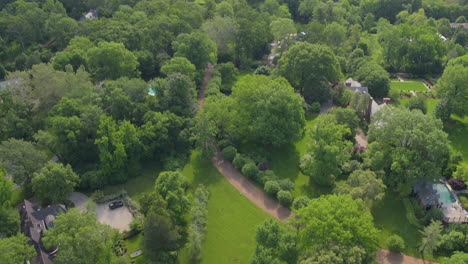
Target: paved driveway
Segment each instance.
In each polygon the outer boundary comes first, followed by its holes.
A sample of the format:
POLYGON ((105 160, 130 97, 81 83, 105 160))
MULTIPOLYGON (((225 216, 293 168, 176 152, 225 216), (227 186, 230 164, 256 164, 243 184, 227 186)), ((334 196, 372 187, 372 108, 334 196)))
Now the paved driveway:
POLYGON ((108 206, 108 203, 107 203, 97 205, 96 214, 98 221, 103 224, 106 224, 114 228, 119 229, 119 231, 123 231, 130 230, 129 225, 133 218, 133 217, 126 205, 125 206, 111 210, 108 206))
POLYGON ((81 212, 87 211, 86 210, 85 205, 86 203, 89 199, 89 197, 82 193, 77 192, 73 192, 69 194, 68 198, 75 206, 75 208, 79 208, 81 212))

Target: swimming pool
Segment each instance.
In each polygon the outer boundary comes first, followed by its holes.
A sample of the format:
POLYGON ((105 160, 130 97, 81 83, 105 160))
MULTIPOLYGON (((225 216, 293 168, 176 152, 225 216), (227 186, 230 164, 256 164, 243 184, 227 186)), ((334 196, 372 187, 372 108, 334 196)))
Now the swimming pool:
POLYGON ((439 195, 439 202, 447 204, 448 203, 455 203, 456 201, 452 194, 444 183, 434 183, 432 187, 439 195))

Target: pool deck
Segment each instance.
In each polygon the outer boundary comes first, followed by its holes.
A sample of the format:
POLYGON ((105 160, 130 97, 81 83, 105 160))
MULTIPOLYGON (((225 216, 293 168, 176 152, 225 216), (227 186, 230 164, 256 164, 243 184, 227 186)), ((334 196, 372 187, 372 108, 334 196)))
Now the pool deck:
POLYGON ((449 223, 452 222, 464 222, 464 223, 468 222, 468 213, 462 206, 457 194, 456 193, 446 181, 443 182, 448 189, 456 200, 456 202, 455 203, 447 204, 443 204, 441 208, 444 214, 445 221, 449 223))

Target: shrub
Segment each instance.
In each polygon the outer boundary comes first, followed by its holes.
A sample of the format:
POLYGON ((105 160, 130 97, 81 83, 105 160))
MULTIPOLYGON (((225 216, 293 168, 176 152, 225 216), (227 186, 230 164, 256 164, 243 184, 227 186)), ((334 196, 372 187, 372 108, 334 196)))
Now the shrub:
POLYGON ((316 102, 315 102, 313 103, 312 103, 310 107, 310 111, 314 113, 319 113, 320 111, 320 103, 316 102))
POLYGON ((396 235, 391 235, 387 240, 387 246, 389 249, 390 250, 394 252, 402 252, 405 247, 405 245, 404 241, 400 236, 396 235))
POLYGON ((258 182, 264 185, 267 181, 277 181, 278 179, 278 178, 274 172, 275 171, 269 170, 265 171, 264 171, 262 179, 258 182))
POLYGON ((272 195, 276 195, 279 191, 280 190, 280 186, 278 182, 274 180, 270 180, 265 183, 264 188, 265 192, 272 195))
POLYGON ((259 75, 264 75, 269 76, 271 73, 271 69, 269 67, 265 65, 260 65, 262 66, 257 67, 255 71, 254 70, 254 74, 259 75))
POLYGON ((290 191, 280 190, 277 194, 277 196, 279 203, 287 207, 291 206, 291 205, 293 201, 293 197, 290 191))
POLYGON ((237 153, 232 162, 234 167, 238 169, 241 169, 247 162, 247 158, 242 155, 239 153, 237 153))
POLYGON ((209 193, 208 189, 204 185, 200 185, 196 190, 194 194, 194 200, 193 205, 191 211, 191 222, 189 226, 188 237, 188 247, 190 254, 191 260, 200 260, 201 254, 202 245, 204 238, 204 232, 206 228, 207 206, 209 197, 209 193))
POLYGON ((255 163, 253 162, 248 162, 242 167, 242 171, 241 169, 243 175, 249 178, 254 179, 256 178, 259 171, 259 170, 255 163))
POLYGON ((292 206, 295 210, 298 210, 302 208, 307 206, 310 201, 310 199, 306 196, 301 196, 296 198, 295 198, 293 203, 292 206))
POLYGON ((281 190, 290 191, 294 189, 295 188, 295 184, 288 178, 284 179, 283 179, 279 181, 280 187, 281 190))
POLYGON ((237 153, 237 149, 236 148, 232 146, 227 146, 229 147, 225 147, 222 151, 223 154, 226 159, 232 162, 234 159, 237 153))
POLYGON ((448 182, 450 186, 451 186, 453 190, 462 190, 466 188, 466 185, 463 180, 459 179, 451 178, 448 182))
POLYGON ((426 214, 424 220, 425 225, 427 225, 431 223, 431 221, 435 221, 438 220, 442 221, 444 216, 444 215, 441 209, 435 208, 431 208, 426 214))
POLYGON ((137 217, 132 220, 129 225, 130 227, 130 231, 129 235, 130 237, 139 233, 142 229, 142 224, 140 218, 137 217))

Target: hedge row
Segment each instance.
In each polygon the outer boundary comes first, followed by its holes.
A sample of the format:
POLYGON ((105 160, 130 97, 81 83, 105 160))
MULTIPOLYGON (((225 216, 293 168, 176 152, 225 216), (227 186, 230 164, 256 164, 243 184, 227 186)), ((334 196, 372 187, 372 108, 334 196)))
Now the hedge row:
POLYGON ((207 188, 203 185, 199 185, 195 191, 194 196, 194 201, 191 210, 191 222, 189 226, 188 233, 188 247, 190 254, 191 259, 196 261, 201 259, 201 251, 202 245, 204 238, 204 234, 206 227, 207 219, 207 207, 209 196, 209 192, 207 188))

